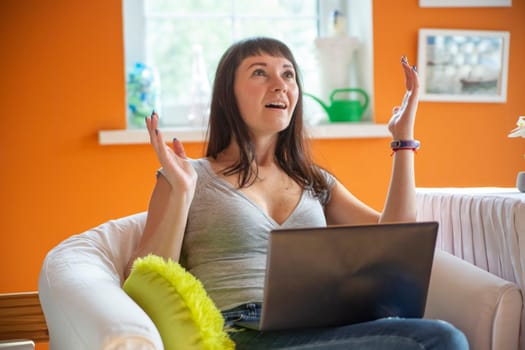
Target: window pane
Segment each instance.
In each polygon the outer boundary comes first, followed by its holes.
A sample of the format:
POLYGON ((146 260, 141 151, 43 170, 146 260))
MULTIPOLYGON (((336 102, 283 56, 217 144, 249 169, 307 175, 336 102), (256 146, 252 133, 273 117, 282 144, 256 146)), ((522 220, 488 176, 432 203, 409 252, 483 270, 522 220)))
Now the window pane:
POLYGON ((203 0, 145 0, 144 3, 146 15, 157 14, 167 15, 168 14, 188 15, 203 14, 219 14, 217 13, 228 14, 231 12, 231 1, 203 0))
POLYGON ((211 20, 206 22, 190 20, 180 20, 176 21, 162 21, 148 22, 147 29, 147 63, 158 70, 161 81, 163 103, 187 103, 190 97, 188 86, 191 79, 192 47, 197 43, 204 48, 203 52, 210 82, 221 53, 230 43, 231 26, 229 21, 211 20))
POLYGON ((257 0, 239 0, 234 2, 235 4, 234 12, 239 15, 253 15, 271 17, 276 16, 312 16, 317 17, 317 0, 263 0, 265 1, 257 0))
POLYGON ((318 36, 318 17, 317 12, 318 0, 241 0, 222 1, 206 0, 145 0, 144 4, 145 10, 145 56, 146 64, 155 68, 159 73, 161 85, 161 119, 165 125, 184 125, 187 121, 188 110, 191 103, 192 59, 193 48, 196 44, 202 47, 209 82, 212 86, 215 71, 220 57, 231 43, 242 38, 254 36, 267 36, 282 40, 289 45, 296 57, 303 75, 311 78, 306 83, 317 83, 316 74, 308 74, 315 69, 314 39, 318 36))

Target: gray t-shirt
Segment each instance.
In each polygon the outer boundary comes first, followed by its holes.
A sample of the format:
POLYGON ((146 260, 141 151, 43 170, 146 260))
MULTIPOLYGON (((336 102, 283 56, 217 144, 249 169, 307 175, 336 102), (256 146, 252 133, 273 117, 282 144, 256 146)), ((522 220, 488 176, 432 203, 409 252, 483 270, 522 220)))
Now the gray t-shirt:
MULTIPOLYGON (((181 264, 191 273, 202 282, 208 294, 220 310, 226 310, 248 302, 262 302, 265 273, 267 244, 270 231, 277 228, 281 228, 327 226, 322 203, 308 191, 304 191, 298 204, 286 221, 281 225, 263 212, 254 202, 224 179, 215 174, 208 160, 204 158, 191 161, 198 175, 196 190, 189 214, 181 255, 181 264)), ((331 187, 335 181, 332 175, 325 173, 331 187)))

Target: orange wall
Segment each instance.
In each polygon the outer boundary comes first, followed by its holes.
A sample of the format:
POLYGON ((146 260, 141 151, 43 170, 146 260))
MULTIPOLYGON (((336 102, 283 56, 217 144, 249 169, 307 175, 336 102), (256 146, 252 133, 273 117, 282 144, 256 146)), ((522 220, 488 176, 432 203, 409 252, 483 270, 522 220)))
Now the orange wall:
MULTIPOLYGON (((67 237, 109 219, 145 210, 158 164, 148 145, 126 146, 100 146, 97 141, 97 130, 125 128, 123 54, 121 5, 119 0, 72 1, 68 0, 3 0, 0 4, 0 39, 2 51, 0 55, 0 107, 2 121, 0 143, 0 220, 2 229, 0 251, 0 292, 35 290, 41 262, 49 249, 67 237)), ((466 29, 506 30, 511 32, 510 61, 507 104, 443 103, 422 102, 419 109, 416 133, 423 145, 417 156, 417 185, 424 186, 514 186, 516 173, 525 169, 525 139, 507 139, 507 132, 514 127, 518 116, 525 114, 525 70, 522 65, 525 60, 525 2, 515 0, 512 8, 439 9, 419 8, 418 1, 384 1, 374 0, 374 52, 376 121, 385 123, 388 119, 392 106, 398 103, 403 93, 402 77, 398 61, 403 53, 416 63, 418 29, 424 27, 466 29)), ((356 194, 376 208, 381 209, 387 186, 391 161, 387 139, 366 139, 362 140, 326 140, 314 142, 314 150, 321 163, 334 171, 356 194)), ((201 154, 202 144, 187 144, 189 156, 195 157, 201 154)))

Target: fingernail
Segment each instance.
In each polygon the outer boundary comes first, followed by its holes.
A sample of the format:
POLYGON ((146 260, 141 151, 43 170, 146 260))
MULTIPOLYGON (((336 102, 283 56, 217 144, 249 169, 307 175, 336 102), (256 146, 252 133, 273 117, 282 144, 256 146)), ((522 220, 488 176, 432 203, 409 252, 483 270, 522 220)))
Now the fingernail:
POLYGON ((407 58, 404 54, 401 59, 401 62, 404 63, 408 63, 408 62, 407 58))
POLYGON ((152 118, 154 114, 156 114, 154 109, 151 114, 151 116, 152 118))
POLYGON ((414 64, 413 69, 416 73, 417 71, 417 69, 415 65, 414 64))
POLYGON ((158 129, 155 129, 155 134, 158 135, 158 129))
POLYGON ((175 138, 174 136, 172 141, 174 142, 178 140, 176 137, 175 138))

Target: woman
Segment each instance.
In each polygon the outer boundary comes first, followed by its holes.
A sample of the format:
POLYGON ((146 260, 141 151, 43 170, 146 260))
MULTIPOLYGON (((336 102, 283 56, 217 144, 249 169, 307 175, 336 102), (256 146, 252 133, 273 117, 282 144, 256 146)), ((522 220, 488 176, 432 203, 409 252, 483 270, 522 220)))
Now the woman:
MULTIPOLYGON (((263 294, 267 238, 271 230, 278 227, 323 226, 329 224, 361 224, 415 221, 414 149, 418 146, 413 134, 418 98, 418 77, 415 69, 402 59, 407 91, 401 106, 395 108, 388 126, 394 140, 406 142, 395 145, 391 181, 383 212, 379 213, 361 202, 333 176, 313 163, 303 132, 302 91, 295 59, 286 45, 271 38, 253 38, 236 43, 225 52, 217 68, 210 113, 209 141, 205 159, 191 160, 187 158, 179 140, 173 140, 173 149, 167 146, 158 127, 158 115, 145 118, 151 142, 162 166, 151 199, 143 237, 131 261, 150 253, 179 261, 202 282, 209 295, 223 314, 229 326, 241 317, 258 317, 263 294)), ((442 321, 394 319, 383 319, 371 322, 327 329, 260 333, 252 330, 238 329, 230 335, 240 349, 286 349, 290 348, 329 349, 356 347, 363 349, 468 349, 464 335, 452 326, 442 321)))

